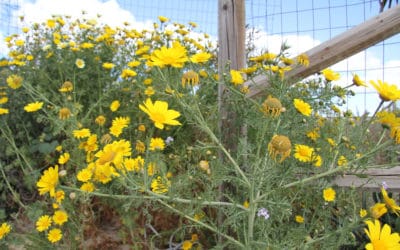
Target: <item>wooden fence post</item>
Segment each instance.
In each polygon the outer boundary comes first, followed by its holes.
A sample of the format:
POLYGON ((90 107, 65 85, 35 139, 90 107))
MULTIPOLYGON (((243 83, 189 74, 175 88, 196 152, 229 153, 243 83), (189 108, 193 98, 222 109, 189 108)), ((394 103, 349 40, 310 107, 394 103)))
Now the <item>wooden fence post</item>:
POLYGON ((230 112, 229 103, 226 102, 229 92, 222 82, 226 75, 229 74, 229 70, 233 69, 237 70, 245 67, 245 9, 244 0, 219 0, 218 13, 218 41, 219 45, 218 58, 218 64, 219 78, 221 82, 218 89, 218 103, 220 119, 219 124, 220 134, 222 142, 227 148, 228 150, 235 151, 237 142, 238 130, 234 113, 230 112))
MULTIPOLYGON (((244 68, 245 64, 245 7, 244 0, 218 0, 218 41, 219 45, 218 56, 218 68, 220 83, 218 87, 218 102, 219 120, 218 125, 221 142, 229 152, 234 153, 237 148, 238 139, 240 132, 240 127, 237 122, 235 113, 232 110, 231 104, 227 101, 230 94, 228 90, 223 83, 224 80, 229 73, 230 69, 237 69, 244 68)), ((223 201, 226 199, 225 195, 227 187, 225 183, 219 185, 219 200, 223 201)), ((225 218, 223 212, 218 212, 217 219, 219 225, 223 225, 225 218)), ((219 157, 222 161, 225 157, 220 150, 219 157)), ((221 237, 218 241, 224 241, 221 237)))

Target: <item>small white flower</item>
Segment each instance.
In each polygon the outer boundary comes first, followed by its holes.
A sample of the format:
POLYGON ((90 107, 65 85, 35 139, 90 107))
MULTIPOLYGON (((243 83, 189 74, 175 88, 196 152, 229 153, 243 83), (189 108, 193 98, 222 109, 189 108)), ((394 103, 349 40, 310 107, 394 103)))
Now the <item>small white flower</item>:
POLYGON ((62 177, 63 177, 67 175, 67 171, 66 170, 63 170, 59 171, 59 176, 62 177))
POLYGON ((169 136, 165 139, 165 143, 168 145, 169 145, 174 141, 173 137, 169 136))
POLYGON ((268 210, 265 208, 260 208, 257 213, 257 216, 260 217, 264 217, 266 221, 270 216, 268 210))
POLYGON ((43 46, 42 50, 45 51, 49 50, 51 47, 51 45, 46 45, 44 46, 43 46))
POLYGON ((84 60, 78 58, 77 60, 76 58, 75 64, 77 67, 81 69, 85 67, 85 63, 84 60))

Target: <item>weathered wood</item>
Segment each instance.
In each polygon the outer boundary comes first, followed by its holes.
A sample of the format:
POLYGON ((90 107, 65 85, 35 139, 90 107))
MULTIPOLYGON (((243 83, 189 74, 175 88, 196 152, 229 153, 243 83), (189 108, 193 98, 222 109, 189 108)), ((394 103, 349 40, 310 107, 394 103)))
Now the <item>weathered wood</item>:
MULTIPOLYGON (((218 0, 218 40, 219 44, 218 57, 218 67, 220 83, 218 87, 218 102, 219 120, 218 124, 221 141, 225 148, 231 152, 236 151, 238 138, 237 137, 239 129, 236 123, 236 117, 229 102, 227 101, 230 94, 223 82, 226 74, 229 74, 230 69, 239 69, 244 67, 245 63, 245 9, 244 0, 218 0)), ((223 183, 218 187, 219 191, 219 200, 225 201, 226 197, 224 195, 227 188, 227 183, 223 183)), ((223 225, 226 218, 224 214, 219 210, 217 217, 218 225, 223 225)), ((225 157, 221 150, 218 155, 222 159, 225 157)), ((221 237, 219 241, 223 240, 221 237)))
POLYGON ((232 112, 227 101, 229 94, 224 84, 222 84, 224 78, 226 74, 229 74, 229 70, 233 69, 237 70, 244 67, 246 58, 245 57, 245 7, 244 0, 219 0, 218 15, 219 21, 218 40, 219 44, 218 59, 218 64, 219 76, 221 80, 218 91, 218 103, 220 119, 219 120, 219 124, 221 139, 224 146, 231 151, 236 151, 237 139, 233 137, 238 135, 239 128, 236 125, 234 112, 232 112))
MULTIPOLYGON (((307 67, 298 67, 286 73, 286 78, 293 81, 307 77, 349 57, 400 32, 400 5, 388 10, 387 10, 380 14, 349 30, 305 52, 309 56, 310 65, 307 67)), ((247 97, 256 97, 265 91, 268 85, 267 76, 261 75, 256 77, 252 81, 248 81, 244 84, 251 87, 247 97)))
POLYGON ((344 174, 346 175, 336 177, 333 184, 343 187, 352 187, 372 190, 375 191, 379 190, 382 186, 382 183, 385 182, 388 186, 391 191, 396 192, 400 192, 400 166, 399 166, 388 169, 371 169, 367 170, 362 173, 363 177, 359 175, 353 174, 344 174))
POLYGON ((226 65, 229 64, 229 69, 239 69, 244 67, 246 58, 245 57, 245 9, 244 0, 219 0, 218 15, 219 20, 218 35, 219 48, 218 55, 218 67, 220 74, 225 72, 227 70, 226 65))

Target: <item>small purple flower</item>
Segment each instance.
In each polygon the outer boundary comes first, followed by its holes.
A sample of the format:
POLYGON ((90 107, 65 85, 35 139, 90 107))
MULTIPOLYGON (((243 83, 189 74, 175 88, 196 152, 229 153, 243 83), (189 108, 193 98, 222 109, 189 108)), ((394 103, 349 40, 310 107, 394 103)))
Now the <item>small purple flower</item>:
POLYGON ((169 136, 165 139, 165 143, 168 145, 169 145, 174 141, 173 137, 169 136))
POLYGON ((383 187, 386 191, 388 188, 388 186, 386 182, 384 181, 382 181, 382 189, 383 187))
POLYGON ((265 208, 260 208, 257 213, 257 216, 260 217, 264 217, 266 221, 270 216, 268 210, 265 208))

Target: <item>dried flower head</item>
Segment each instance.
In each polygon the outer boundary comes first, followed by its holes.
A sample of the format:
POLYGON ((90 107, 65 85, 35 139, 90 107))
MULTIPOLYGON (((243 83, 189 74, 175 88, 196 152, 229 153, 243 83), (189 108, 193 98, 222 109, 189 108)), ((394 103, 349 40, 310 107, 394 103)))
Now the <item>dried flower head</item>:
POLYGON ((63 108, 61 108, 59 112, 59 118, 60 120, 64 120, 68 119, 71 115, 71 113, 70 109, 69 109, 65 107, 63 108))
POLYGON ((59 88, 59 92, 65 93, 66 92, 71 92, 73 89, 73 83, 69 81, 65 81, 62 85, 60 89, 59 88))
POLYGON ((96 117, 95 122, 97 124, 100 126, 103 126, 104 125, 106 121, 106 117, 102 115, 100 115, 96 117))
POLYGON ((279 116, 284 109, 279 99, 272 97, 273 96, 268 96, 266 100, 263 102, 262 106, 262 110, 264 114, 269 115, 273 117, 275 117, 279 116))
POLYGON ((309 65, 309 59, 307 54, 303 53, 299 55, 299 57, 298 55, 296 59, 298 64, 308 67, 309 65))
POLYGON ((199 75, 195 72, 191 70, 186 72, 182 75, 182 77, 181 82, 182 80, 182 86, 185 87, 187 82, 188 85, 194 86, 198 85, 199 81, 199 75))
POLYGON ((283 162, 286 158, 290 156, 291 148, 291 142, 289 138, 283 135, 274 135, 268 145, 268 149, 269 153, 274 160, 276 160, 277 156, 280 155, 280 159, 279 162, 283 162))

